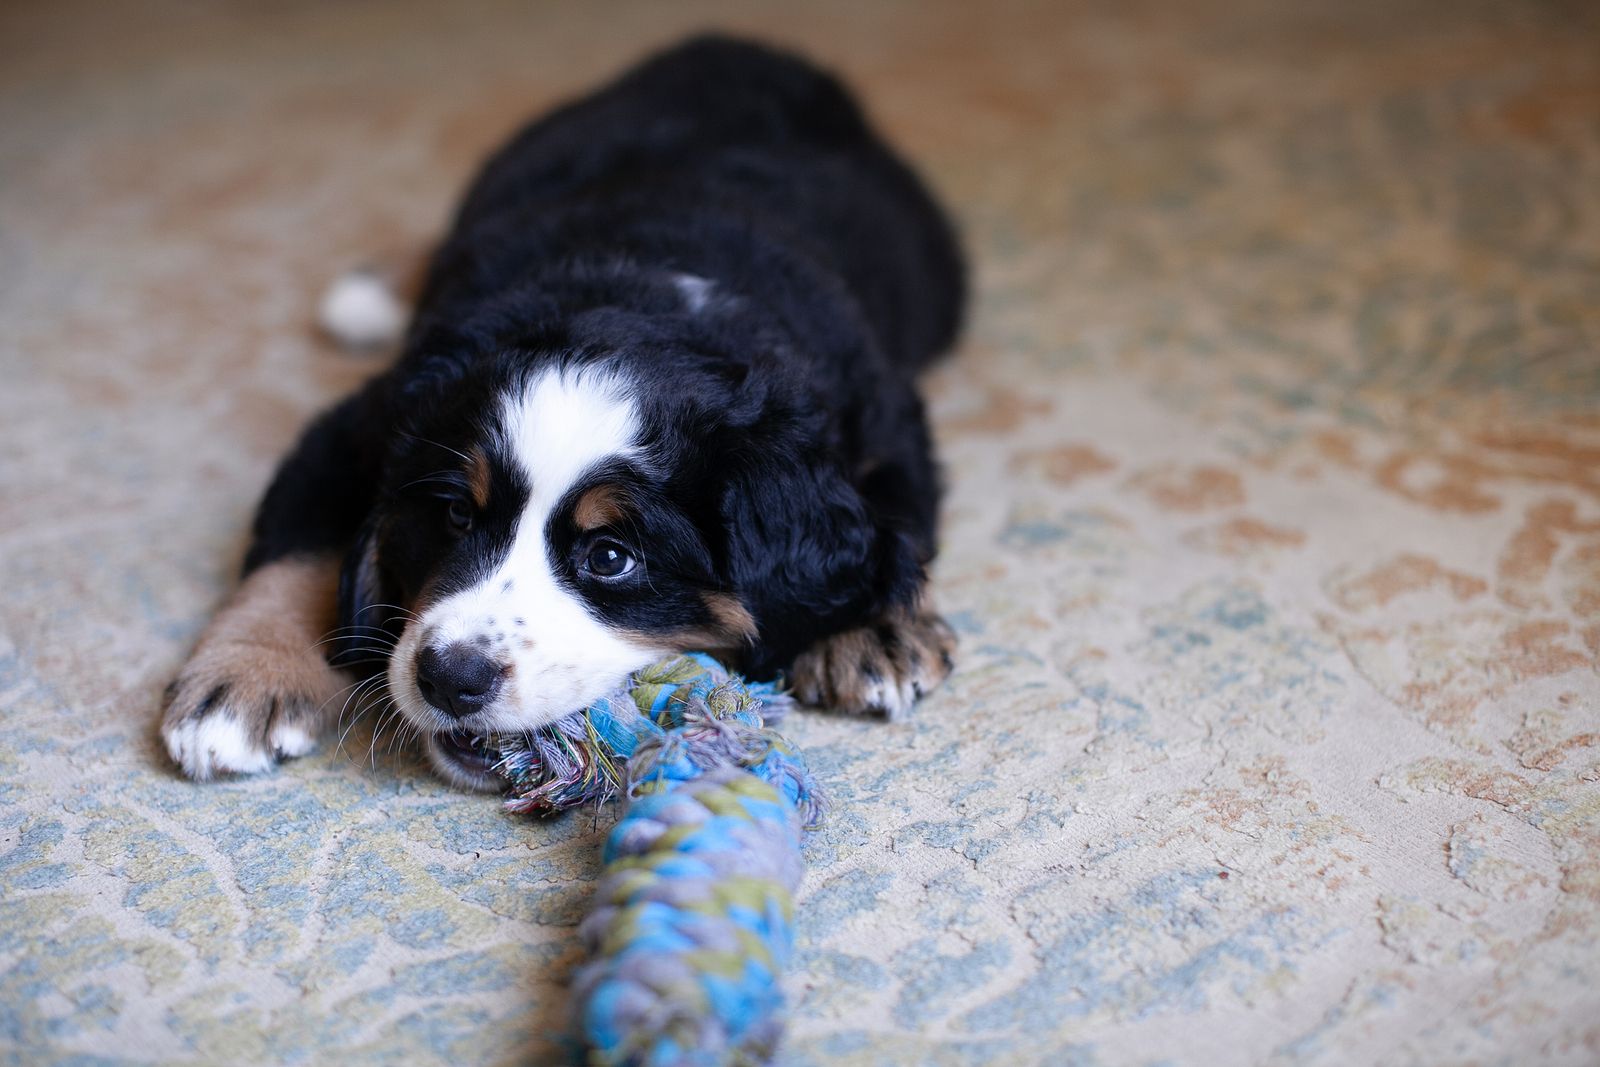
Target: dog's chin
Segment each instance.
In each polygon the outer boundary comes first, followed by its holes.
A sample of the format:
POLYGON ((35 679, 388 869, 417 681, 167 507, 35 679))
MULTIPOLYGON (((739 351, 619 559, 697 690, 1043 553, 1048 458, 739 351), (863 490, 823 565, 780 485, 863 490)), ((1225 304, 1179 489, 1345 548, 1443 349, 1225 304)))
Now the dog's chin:
POLYGON ((455 732, 425 734, 425 751, 430 764, 438 775, 456 788, 480 792, 502 792, 506 787, 506 782, 493 771, 497 756, 482 747, 481 740, 471 735, 455 732))

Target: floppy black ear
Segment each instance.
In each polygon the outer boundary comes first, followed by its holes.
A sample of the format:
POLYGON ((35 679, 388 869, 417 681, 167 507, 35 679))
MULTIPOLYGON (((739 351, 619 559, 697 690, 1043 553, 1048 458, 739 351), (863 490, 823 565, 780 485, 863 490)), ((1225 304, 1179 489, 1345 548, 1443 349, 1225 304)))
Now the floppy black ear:
POLYGON ((346 555, 340 576, 338 602, 339 628, 328 659, 334 666, 345 667, 362 674, 375 674, 382 668, 383 651, 393 646, 399 635, 393 628, 395 615, 382 575, 378 552, 381 522, 379 509, 374 508, 359 530, 346 555))
POLYGON ((768 457, 733 472, 725 485, 722 508, 726 531, 726 571, 730 585, 757 623, 757 643, 744 669, 761 678, 782 669, 816 639, 864 623, 886 605, 914 595, 921 582, 922 569, 909 538, 877 522, 867 505, 835 461, 814 456, 768 457))

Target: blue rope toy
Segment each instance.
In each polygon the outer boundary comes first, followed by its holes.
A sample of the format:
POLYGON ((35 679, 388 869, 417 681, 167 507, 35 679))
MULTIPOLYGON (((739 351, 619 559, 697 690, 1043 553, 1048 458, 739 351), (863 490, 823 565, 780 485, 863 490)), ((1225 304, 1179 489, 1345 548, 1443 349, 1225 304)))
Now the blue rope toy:
POLYGON ((574 981, 575 1013, 591 1064, 620 1067, 765 1063, 775 1050, 784 1023, 781 976, 793 946, 793 895, 803 875, 801 832, 819 824, 825 803, 799 752, 770 727, 793 703, 773 685, 748 683, 705 654, 691 654, 664 661, 633 674, 626 686, 584 710, 539 730, 490 740, 500 759, 495 769, 510 783, 510 811, 551 812, 626 794, 630 804, 607 838, 597 900, 579 932, 591 956, 574 981))

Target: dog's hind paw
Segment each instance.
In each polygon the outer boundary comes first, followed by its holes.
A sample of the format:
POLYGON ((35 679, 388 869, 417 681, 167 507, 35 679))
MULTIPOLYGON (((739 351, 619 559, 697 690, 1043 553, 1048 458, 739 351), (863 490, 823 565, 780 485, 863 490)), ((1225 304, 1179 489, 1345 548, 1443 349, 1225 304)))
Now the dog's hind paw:
POLYGON ((856 713, 879 712, 892 721, 906 713, 918 700, 942 682, 952 669, 956 637, 947 623, 934 612, 911 609, 896 609, 872 624, 826 638, 798 657, 789 676, 795 694, 803 703, 856 713))

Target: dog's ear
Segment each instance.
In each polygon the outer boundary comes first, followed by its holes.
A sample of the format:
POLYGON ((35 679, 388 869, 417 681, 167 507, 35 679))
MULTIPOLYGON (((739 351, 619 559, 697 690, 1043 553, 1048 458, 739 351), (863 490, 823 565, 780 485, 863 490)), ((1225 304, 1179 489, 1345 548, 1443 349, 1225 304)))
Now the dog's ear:
POLYGON ((820 636, 866 622, 886 605, 915 594, 923 575, 916 550, 907 537, 880 523, 835 461, 816 456, 790 455, 777 458, 770 453, 731 472, 724 485, 721 510, 725 531, 725 579, 757 624, 757 639, 744 668, 755 677, 765 676, 782 668, 820 636))
POLYGON ((393 630, 394 610, 383 580, 379 556, 381 521, 379 508, 374 508, 359 530, 346 555, 340 576, 338 602, 339 628, 329 656, 331 664, 365 674, 377 673, 369 665, 383 659, 382 651, 392 646, 399 635, 393 630))

